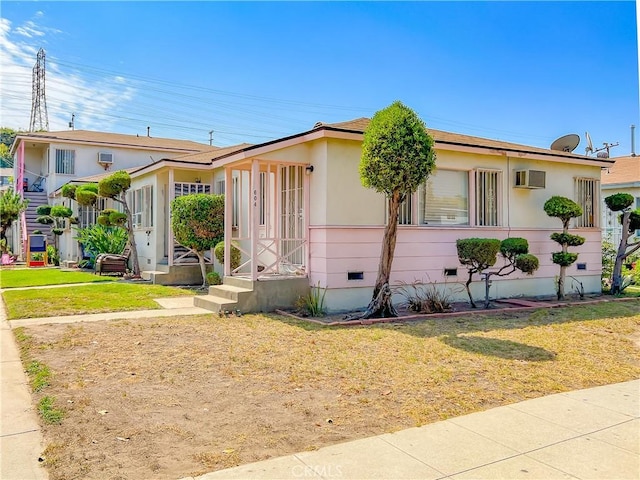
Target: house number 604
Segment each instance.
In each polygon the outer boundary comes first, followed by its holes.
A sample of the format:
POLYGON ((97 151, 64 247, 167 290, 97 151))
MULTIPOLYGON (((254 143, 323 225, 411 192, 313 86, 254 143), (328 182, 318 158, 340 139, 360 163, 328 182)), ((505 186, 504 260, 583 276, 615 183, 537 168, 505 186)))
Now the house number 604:
POLYGON ((253 196, 254 203, 253 205, 254 207, 257 206, 257 190, 254 189, 253 196))

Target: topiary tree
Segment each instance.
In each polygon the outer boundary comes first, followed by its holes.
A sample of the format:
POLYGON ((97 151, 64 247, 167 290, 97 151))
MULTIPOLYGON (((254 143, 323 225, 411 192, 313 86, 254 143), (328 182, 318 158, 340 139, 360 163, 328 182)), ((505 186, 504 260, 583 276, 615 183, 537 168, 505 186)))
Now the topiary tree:
POLYGON ((486 272, 485 277, 485 308, 489 308, 490 303, 489 298, 490 280, 492 276, 508 276, 518 270, 528 275, 532 275, 539 267, 539 261, 537 257, 529 253, 529 247, 527 239, 516 237, 512 237, 503 240, 500 244, 500 253, 504 261, 504 265, 497 271, 493 272, 486 272))
POLYGON ((8 189, 0 193, 0 239, 4 239, 6 242, 6 231, 11 227, 12 223, 18 219, 23 211, 27 209, 29 202, 27 199, 23 199, 20 193, 15 192, 13 188, 9 187, 8 189))
MULTIPOLYGON (((131 258, 132 273, 134 277, 140 277, 140 269, 136 242, 133 227, 133 217, 125 196, 131 185, 131 177, 127 172, 122 170, 113 173, 109 176, 102 179, 98 184, 98 196, 111 199, 122 206, 126 221, 122 222, 122 226, 127 230, 128 236, 128 242, 131 252, 131 258)), ((76 188, 76 199, 80 199, 76 188)))
POLYGON ((634 204, 635 200, 634 196, 624 193, 617 193, 604 198, 607 208, 614 212, 622 212, 619 218, 622 228, 621 238, 615 256, 611 278, 611 294, 617 294, 622 292, 622 267, 625 260, 628 256, 640 249, 640 241, 630 241, 634 231, 640 228, 640 209, 631 210, 631 206, 634 204))
POLYGON ((51 231, 54 236, 54 240, 56 251, 58 248, 58 238, 64 231, 66 218, 71 218, 73 213, 70 208, 62 205, 56 205, 52 206, 46 205, 37 206, 36 213, 38 216, 36 219, 37 222, 42 224, 51 226, 51 231))
POLYGON ((565 197, 559 196, 553 196, 545 202, 543 207, 545 212, 549 216, 558 218, 562 221, 563 229, 562 233, 553 232, 550 238, 562 246, 561 252, 552 252, 552 262, 560 266, 560 271, 557 283, 557 296, 558 300, 564 299, 564 282, 566 274, 566 268, 575 262, 578 257, 577 253, 568 252, 568 247, 579 246, 584 243, 586 238, 568 233, 570 219, 581 216, 582 214, 582 208, 575 202, 565 197))
POLYGON ((175 239, 178 243, 196 253, 199 260, 202 276, 202 288, 206 287, 206 268, 204 254, 207 250, 212 250, 224 235, 224 195, 191 194, 175 198, 171 203, 172 227, 175 239))
POLYGON ((458 258, 461 264, 467 267, 468 273, 468 277, 465 286, 470 302, 471 308, 477 308, 470 290, 470 285, 472 282, 474 274, 480 274, 485 270, 495 264, 497 260, 497 255, 500 250, 500 240, 485 238, 470 238, 466 239, 458 239, 456 243, 458 258))
POLYGON ((424 122, 409 108, 398 101, 375 113, 365 132, 359 169, 361 180, 364 186, 385 194, 388 200, 388 218, 384 233, 378 272, 371 301, 362 318, 385 317, 398 316, 392 303, 389 283, 396 242, 399 208, 408 195, 412 195, 426 179, 434 167, 436 156, 433 146, 434 141, 427 131, 424 122))

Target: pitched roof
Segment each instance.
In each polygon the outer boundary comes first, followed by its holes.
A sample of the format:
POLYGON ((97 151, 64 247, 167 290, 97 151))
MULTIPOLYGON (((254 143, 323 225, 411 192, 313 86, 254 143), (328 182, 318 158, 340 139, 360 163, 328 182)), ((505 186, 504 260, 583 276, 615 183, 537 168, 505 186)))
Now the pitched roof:
MULTIPOLYGON (((463 134, 448 132, 429 128, 428 130, 434 139, 437 148, 438 144, 444 145, 447 144, 454 145, 495 149, 506 151, 543 154, 570 158, 575 159, 603 160, 605 162, 609 162, 612 160, 597 159, 576 154, 537 147, 490 139, 463 134)), ((349 121, 337 123, 328 123, 318 122, 313 128, 325 128, 363 133, 369 124, 371 119, 363 117, 349 121)))
POLYGON ((179 152, 193 152, 212 151, 217 149, 217 147, 186 140, 182 140, 112 133, 100 132, 84 130, 71 130, 67 131, 45 132, 31 132, 18 134, 14 146, 18 144, 18 140, 44 142, 69 142, 73 143, 97 145, 163 150, 179 152))
MULTIPOLYGON (((108 176, 112 175, 115 171, 105 171, 105 172, 93 175, 82 177, 75 178, 66 183, 72 184, 79 183, 83 184, 84 183, 96 183, 108 176)), ((130 174, 135 171, 138 167, 123 169, 116 170, 119 171, 124 171, 130 174)))
POLYGON ((624 157, 612 158, 616 162, 601 173, 601 185, 607 185, 640 182, 640 157, 634 156, 628 156, 624 157))
POLYGON ((181 155, 177 157, 170 159, 172 161, 176 161, 190 163, 209 164, 217 158, 252 146, 254 144, 246 143, 225 147, 216 148, 215 150, 181 155))

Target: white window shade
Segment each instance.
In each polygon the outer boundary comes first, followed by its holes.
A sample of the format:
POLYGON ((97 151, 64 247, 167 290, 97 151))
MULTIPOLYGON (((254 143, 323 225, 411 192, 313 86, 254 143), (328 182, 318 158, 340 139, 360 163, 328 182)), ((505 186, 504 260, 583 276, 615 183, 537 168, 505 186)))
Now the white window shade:
POLYGON ((421 201, 422 205, 420 223, 431 225, 469 225, 469 203, 468 199, 469 189, 469 176, 468 171, 438 170, 427 179, 421 194, 421 201))

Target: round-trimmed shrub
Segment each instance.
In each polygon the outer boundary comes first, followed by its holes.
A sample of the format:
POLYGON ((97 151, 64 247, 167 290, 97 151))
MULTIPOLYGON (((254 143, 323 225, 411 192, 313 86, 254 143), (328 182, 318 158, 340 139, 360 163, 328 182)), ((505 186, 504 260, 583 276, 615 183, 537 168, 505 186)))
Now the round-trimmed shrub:
POLYGON ((569 266, 575 262, 578 258, 578 254, 569 252, 552 252, 552 259, 553 263, 562 266, 569 266))
MULTIPOLYGON (((232 244, 230 257, 231 263, 231 269, 234 270, 240 266, 241 262, 241 251, 236 247, 232 244)), ((217 260, 222 264, 224 264, 224 249, 225 245, 223 240, 215 246, 214 250, 214 254, 217 260)))
POLYGON ((516 257, 515 262, 516 269, 517 268, 528 275, 532 275, 539 267, 539 261, 537 257, 531 254, 521 254, 516 257))
POLYGON ((616 193, 605 198, 604 200, 607 207, 608 208, 613 211, 621 211, 631 206, 635 201, 635 197, 629 194, 625 193, 616 193))
POLYGON ((551 234, 550 238, 556 242, 562 245, 566 244, 568 246, 579 246, 584 244, 585 238, 577 235, 560 233, 555 232, 551 234))
POLYGON ((220 285, 222 284, 222 280, 220 276, 217 272, 213 271, 208 273, 207 272, 206 279, 208 284, 211 285, 220 285))

